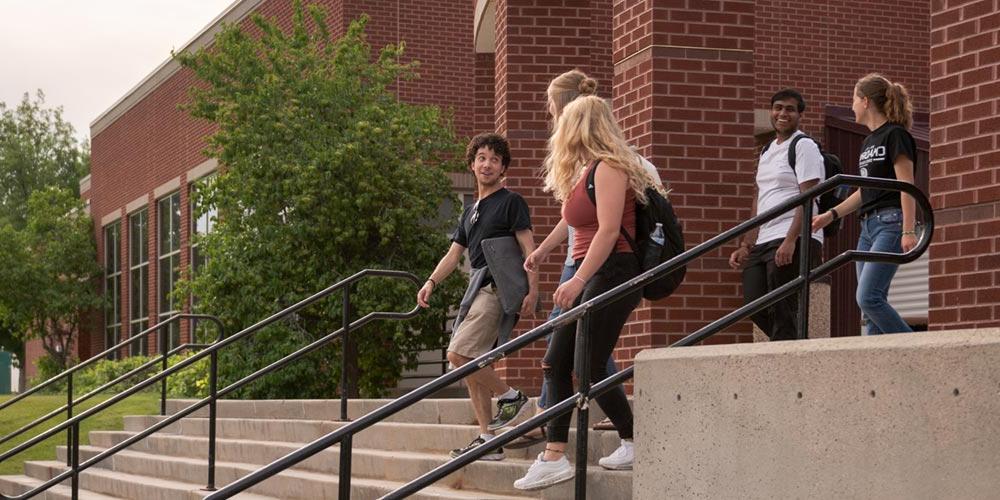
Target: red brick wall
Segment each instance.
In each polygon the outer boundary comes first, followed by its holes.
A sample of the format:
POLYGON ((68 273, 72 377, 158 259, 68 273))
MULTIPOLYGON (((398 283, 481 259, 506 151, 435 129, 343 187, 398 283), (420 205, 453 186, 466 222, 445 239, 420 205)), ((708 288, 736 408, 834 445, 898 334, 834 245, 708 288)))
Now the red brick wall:
POLYGON ((470 137, 474 132, 475 108, 474 81, 476 60, 473 43, 473 22, 475 3, 468 1, 406 0, 386 0, 375 2, 355 0, 344 0, 345 22, 349 22, 364 13, 370 17, 367 31, 369 43, 376 48, 392 43, 405 42, 404 61, 419 60, 420 64, 417 71, 421 78, 398 83, 398 93, 403 100, 411 103, 434 104, 453 110, 456 132, 459 137, 470 137))
MULTIPOLYGON (((614 13, 615 106, 627 136, 657 167, 671 191, 670 198, 684 224, 686 242, 689 248, 714 236, 748 217, 752 184, 754 3, 750 1, 699 2, 688 9, 668 1, 636 2, 615 1, 614 13)), ((630 325, 630 337, 623 340, 625 359, 631 359, 641 349, 673 342, 742 305, 738 274, 730 270, 726 262, 734 244, 710 253, 689 264, 684 286, 663 304, 638 310, 640 321, 630 325)), ((745 322, 709 340, 713 343, 749 340, 749 325, 745 322)))
POLYGON ((823 0, 760 0, 755 2, 756 30, 754 44, 755 108, 767 109, 771 97, 779 88, 790 87, 798 89, 807 101, 808 108, 803 120, 803 130, 822 138, 823 110, 826 105, 850 106, 854 84, 863 75, 875 71, 903 84, 910 90, 916 110, 926 112, 929 106, 928 54, 929 50, 929 3, 925 0, 896 0, 892 2, 872 2, 865 0, 846 0, 838 2, 823 0))
POLYGON ((1000 174, 1000 29, 1000 6, 994 1, 973 1, 939 0, 932 2, 931 25, 931 198, 936 214, 937 231, 931 248, 930 279, 930 329, 1000 326, 1000 174))
MULTIPOLYGON (((608 10, 608 0, 538 2, 526 0, 499 0, 496 4, 496 110, 497 130, 507 136, 511 142, 513 161, 508 171, 508 187, 523 195, 531 208, 536 241, 540 242, 560 219, 559 208, 550 194, 542 192, 539 177, 540 167, 545 157, 549 129, 545 91, 551 78, 575 67, 598 77, 599 90, 608 95, 612 83, 600 75, 611 75, 611 60, 605 58, 607 53, 605 46, 610 38, 610 25, 601 15, 608 10)), ((500 365, 500 372, 511 384, 521 388, 540 387, 540 360, 544 353, 544 343, 538 343, 515 354, 500 365)), ((558 250, 542 268, 540 276, 544 313, 532 321, 522 321, 519 325, 521 331, 540 325, 551 309, 551 296, 557 285, 565 250, 558 250)))
POLYGON ((493 53, 478 53, 475 59, 475 87, 474 91, 475 109, 474 133, 496 131, 495 104, 495 58, 493 53))

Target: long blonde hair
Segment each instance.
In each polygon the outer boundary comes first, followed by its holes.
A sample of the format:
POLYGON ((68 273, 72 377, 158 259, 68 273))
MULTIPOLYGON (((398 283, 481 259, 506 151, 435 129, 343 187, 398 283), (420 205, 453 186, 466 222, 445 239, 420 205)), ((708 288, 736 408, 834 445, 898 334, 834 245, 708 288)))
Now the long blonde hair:
POLYGON ((544 191, 553 193, 558 201, 565 201, 583 173, 592 162, 600 160, 610 167, 623 171, 628 177, 628 185, 639 202, 646 203, 645 188, 651 186, 663 191, 641 165, 637 154, 631 150, 612 114, 611 108, 604 99, 591 95, 577 97, 565 106, 556 123, 555 129, 549 141, 549 152, 544 163, 544 191))

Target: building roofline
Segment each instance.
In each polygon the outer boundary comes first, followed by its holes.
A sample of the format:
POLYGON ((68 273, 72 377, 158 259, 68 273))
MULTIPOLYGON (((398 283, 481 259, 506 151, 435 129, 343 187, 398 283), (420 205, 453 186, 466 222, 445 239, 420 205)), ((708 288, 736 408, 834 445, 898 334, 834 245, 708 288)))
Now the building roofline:
MULTIPOLYGON (((91 138, 96 136, 135 105, 142 100, 180 69, 180 65, 173 57, 169 57, 149 74, 120 98, 105 111, 90 123, 90 134, 91 138)), ((214 36, 220 31, 223 23, 234 23, 239 22, 245 18, 265 0, 236 0, 176 52, 194 51, 211 45, 214 40, 214 36)))

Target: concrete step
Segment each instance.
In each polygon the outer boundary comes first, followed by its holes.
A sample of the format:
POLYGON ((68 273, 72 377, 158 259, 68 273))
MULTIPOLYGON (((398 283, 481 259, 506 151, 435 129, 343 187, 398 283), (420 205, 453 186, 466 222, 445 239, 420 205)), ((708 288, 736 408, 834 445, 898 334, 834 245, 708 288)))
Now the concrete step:
MULTIPOLYGON (((8 496, 21 495, 41 485, 45 481, 24 475, 10 476, 0 476, 0 493, 8 496)), ((44 492, 32 497, 41 500, 72 500, 71 487, 60 484, 52 487, 44 492)), ((120 497, 114 497, 81 489, 78 498, 81 500, 115 500, 120 497)))
MULTIPOLYGON (((322 420, 331 421, 340 419, 340 400, 223 400, 218 402, 218 417, 230 418, 279 419, 294 420, 322 420)), ((468 399, 425 399, 389 417, 386 422, 394 422, 475 425, 475 416, 468 399)), ((348 401, 348 420, 355 420, 393 401, 392 399, 359 399, 348 401)), ((172 414, 192 404, 197 400, 167 400, 167 413, 172 414)), ((589 418, 592 424, 606 417, 597 404, 590 407, 589 418)), ((515 423, 530 417, 537 408, 537 398, 531 398, 529 409, 515 423)), ((195 412, 192 416, 201 417, 208 417, 208 408, 204 407, 195 412)))
MULTIPOLYGON (((182 480, 190 481, 192 477, 205 476, 205 460, 182 457, 168 457, 132 451, 123 451, 97 465, 117 473, 129 476, 156 477, 167 482, 182 480)), ((336 498, 338 493, 338 483, 336 475, 300 470, 289 470, 281 473, 251 488, 250 493, 272 497, 313 499, 320 498, 336 498)), ((433 486, 413 498, 433 499, 477 499, 484 498, 513 500, 531 498, 518 495, 510 495, 471 490, 459 490, 433 486)), ((353 477, 352 482, 352 498, 377 498, 401 486, 403 482, 380 479, 353 477)), ((216 462, 216 480, 219 485, 227 484, 256 470, 260 465, 231 462, 216 462)), ((81 450, 81 458, 89 458, 100 452, 100 448, 85 445, 81 450)))
MULTIPOLYGON (((124 457, 136 457, 132 455, 117 455, 107 460, 117 470, 134 473, 142 473, 155 466, 156 476, 170 478, 205 477, 207 438, 196 438, 184 436, 152 436, 130 448, 134 451, 152 457, 162 458, 168 462, 155 464, 127 461, 124 457), (174 469, 179 465, 169 462, 174 459, 192 467, 179 471, 174 469)), ((449 457, 444 453, 434 453, 354 448, 352 456, 352 477, 405 482, 421 475, 448 461, 449 457)), ((506 495, 522 494, 512 486, 513 481, 523 476, 535 455, 530 460, 509 457, 501 462, 480 461, 473 463, 441 480, 438 485, 460 489, 471 483, 478 489, 506 495)), ((239 440, 217 440, 217 458, 219 462, 246 464, 255 469, 296 450, 301 444, 239 440)), ((303 462, 293 470, 335 475, 339 472, 339 448, 335 447, 321 452, 303 462)), ((110 446, 128 437, 128 432, 91 434, 91 442, 96 446, 81 449, 82 456, 89 458, 102 450, 101 446, 110 446)), ((592 465, 591 472, 596 478, 616 484, 617 491, 630 491, 632 474, 608 471, 592 465)), ((65 446, 57 449, 57 458, 65 458, 65 446)), ((217 473, 218 482, 228 482, 220 469, 217 473)))
MULTIPOLYGON (((391 423, 379 423, 354 437, 353 447, 387 450, 446 453, 452 449, 467 444, 479 434, 476 426, 466 425, 391 423)), ((300 420, 262 419, 224 419, 217 419, 217 436, 218 440, 235 439, 266 440, 287 443, 308 443, 344 425, 340 422, 300 420)), ((613 452, 621 444, 616 432, 612 431, 591 431, 588 444, 590 463, 596 464, 596 460, 613 452)), ((183 435, 189 437, 208 437, 208 419, 186 418, 156 434, 152 438, 170 435, 183 435)), ((130 416, 125 418, 125 432, 139 432, 166 417, 153 416, 130 416)), ((527 449, 506 449, 506 456, 514 458, 532 458, 544 449, 544 442, 527 449)), ((114 434, 112 439, 96 431, 91 433, 91 442, 96 445, 109 447, 125 439, 126 434, 114 434)), ((575 450, 575 429, 571 429, 569 446, 575 450)), ((251 463, 262 463, 257 460, 239 459, 251 463)), ((201 449, 207 450, 207 443, 201 449)))
MULTIPOLYGON (((212 492, 202 490, 204 486, 183 481, 168 479, 153 475, 135 475, 111 470, 95 465, 80 474, 80 485, 82 489, 119 498, 142 500, 200 500, 212 492)), ((25 463, 25 471, 28 476, 44 481, 57 475, 66 469, 65 462, 51 461, 30 461, 25 463)), ((246 493, 233 497, 242 500, 275 500, 281 496, 274 497, 251 493, 246 493)), ((85 459, 82 451, 80 459, 85 459)))

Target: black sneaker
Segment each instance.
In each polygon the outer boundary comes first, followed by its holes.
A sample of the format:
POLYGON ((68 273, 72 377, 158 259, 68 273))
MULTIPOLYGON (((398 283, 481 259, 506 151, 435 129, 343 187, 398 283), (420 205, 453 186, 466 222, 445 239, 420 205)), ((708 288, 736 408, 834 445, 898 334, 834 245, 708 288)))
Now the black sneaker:
POLYGON ((528 397, 518 390, 515 398, 498 400, 497 405, 498 409, 497 413, 489 424, 488 429, 492 431, 497 430, 504 427, 520 415, 522 411, 525 407, 528 401, 528 397))
MULTIPOLYGON (((477 437, 465 447, 453 449, 450 453, 451 458, 455 458, 485 443, 485 440, 481 437, 477 437)), ((479 458, 479 460, 496 461, 503 460, 505 457, 502 446, 491 451, 479 458)))

